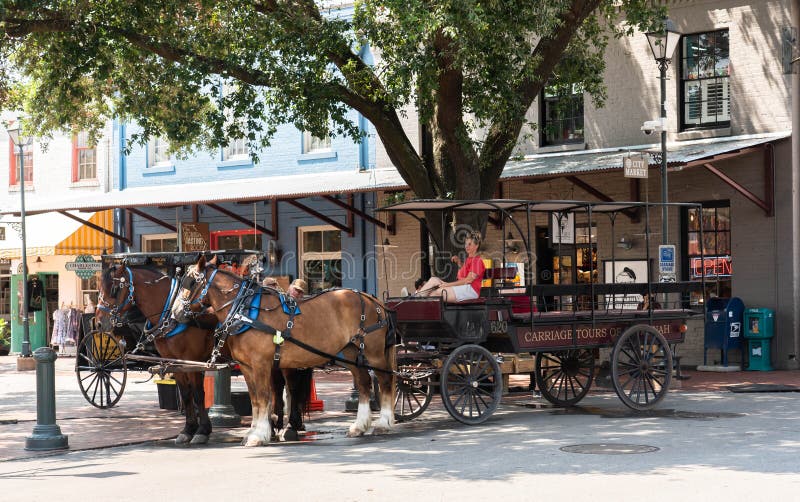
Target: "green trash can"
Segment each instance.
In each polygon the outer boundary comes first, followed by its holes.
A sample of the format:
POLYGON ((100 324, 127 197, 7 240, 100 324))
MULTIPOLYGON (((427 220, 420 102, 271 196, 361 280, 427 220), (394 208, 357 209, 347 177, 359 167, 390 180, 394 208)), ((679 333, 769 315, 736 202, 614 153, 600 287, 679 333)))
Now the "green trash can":
POLYGON ((774 311, 766 308, 750 308, 745 310, 744 318, 745 322, 745 331, 744 335, 747 343, 748 365, 747 369, 753 371, 770 371, 773 369, 771 365, 771 339, 774 335, 774 311))

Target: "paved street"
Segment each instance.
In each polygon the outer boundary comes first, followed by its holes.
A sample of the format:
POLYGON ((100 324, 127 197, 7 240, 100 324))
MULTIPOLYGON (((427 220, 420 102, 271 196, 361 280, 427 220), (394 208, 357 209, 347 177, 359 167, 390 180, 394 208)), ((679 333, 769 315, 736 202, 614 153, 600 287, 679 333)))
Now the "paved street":
MULTIPOLYGON (((202 448, 177 448, 167 439, 175 436, 181 420, 175 413, 157 409, 154 384, 130 384, 117 409, 97 410, 82 401, 69 369, 72 360, 57 360, 58 416, 62 431, 69 435, 71 449, 94 448, 45 455, 25 453, 19 446, 34 425, 35 405, 27 388, 34 374, 11 371, 12 358, 0 358, 0 460, 0 486, 3 501, 114 499, 210 500, 213 496, 257 501, 280 497, 289 500, 448 500, 485 499, 522 500, 590 497, 594 500, 676 500, 750 500, 789 499, 800 490, 800 393, 734 393, 723 390, 698 391, 688 382, 704 380, 697 373, 653 412, 637 416, 623 407, 612 392, 591 393, 578 409, 555 409, 525 392, 507 398, 495 416, 483 425, 469 428, 451 419, 436 403, 418 420, 399 425, 393 434, 349 440, 344 434, 352 415, 339 410, 350 389, 346 375, 337 374, 318 377, 317 391, 326 402, 325 413, 313 413, 308 424, 310 441, 249 449, 237 445, 244 428, 216 430, 209 446, 202 448)), ((795 374, 776 372, 772 374, 750 373, 756 379, 796 380, 795 374)))

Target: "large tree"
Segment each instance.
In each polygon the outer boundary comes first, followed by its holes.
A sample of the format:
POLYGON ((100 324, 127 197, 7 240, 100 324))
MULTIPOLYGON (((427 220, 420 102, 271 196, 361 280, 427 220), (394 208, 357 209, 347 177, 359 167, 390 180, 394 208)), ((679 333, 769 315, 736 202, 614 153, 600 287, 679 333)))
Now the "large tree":
POLYGON ((256 155, 281 123, 290 123, 321 136, 329 132, 359 137, 359 129, 348 117, 348 109, 356 109, 373 124, 393 164, 418 197, 489 198, 521 134, 525 134, 526 112, 546 84, 579 84, 600 105, 603 99, 604 50, 610 38, 654 27, 665 12, 650 0, 360 0, 343 9, 330 7, 344 2, 305 0, 7 0, 0 3, 0 106, 26 110, 38 132, 75 127, 93 129, 110 115, 138 122, 143 128, 142 141, 153 135, 167 136, 173 146, 217 147, 244 133, 256 155), (405 110, 414 110, 432 138, 428 159, 419 153, 400 123, 405 110), (367 64, 366 54, 375 55, 375 64, 367 64))

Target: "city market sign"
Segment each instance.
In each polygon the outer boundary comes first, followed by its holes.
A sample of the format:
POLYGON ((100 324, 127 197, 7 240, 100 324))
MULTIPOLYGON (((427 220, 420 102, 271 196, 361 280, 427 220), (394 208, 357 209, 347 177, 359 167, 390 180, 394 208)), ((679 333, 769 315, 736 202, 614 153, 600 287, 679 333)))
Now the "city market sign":
POLYGON ((75 262, 67 262, 65 265, 66 270, 75 272, 78 277, 82 279, 89 279, 102 269, 102 263, 98 261, 95 261, 91 255, 78 255, 75 262))

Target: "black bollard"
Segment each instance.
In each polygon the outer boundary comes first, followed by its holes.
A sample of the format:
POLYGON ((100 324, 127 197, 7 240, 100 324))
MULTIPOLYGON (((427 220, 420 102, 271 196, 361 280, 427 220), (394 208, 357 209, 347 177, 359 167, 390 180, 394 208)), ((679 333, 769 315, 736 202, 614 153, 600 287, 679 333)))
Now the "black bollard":
POLYGON ((209 410, 209 417, 212 425, 223 427, 233 427, 241 425, 241 418, 236 412, 231 403, 231 369, 226 367, 217 371, 214 377, 214 403, 209 410))
POLYGON ((54 363, 57 357, 55 351, 48 347, 42 347, 33 352, 33 357, 36 361, 37 424, 34 426, 32 435, 26 438, 25 449, 37 451, 63 449, 68 448, 68 437, 62 434, 60 428, 56 423, 55 388, 55 376, 54 363))

